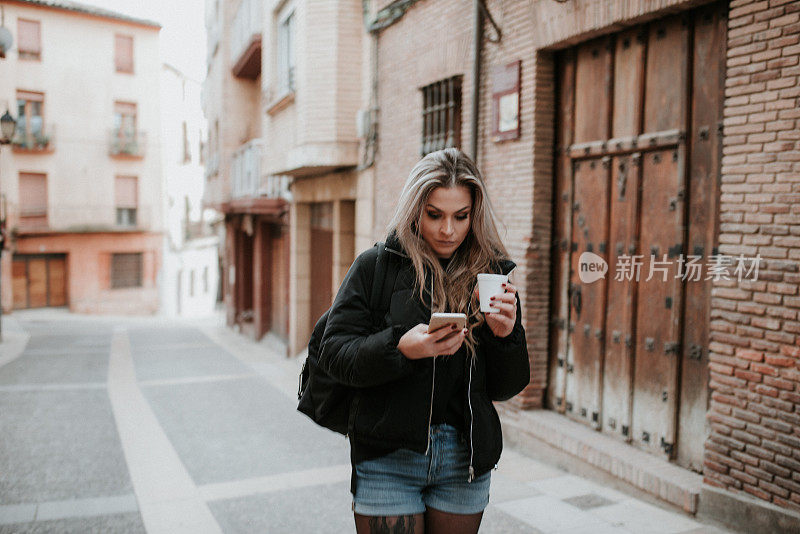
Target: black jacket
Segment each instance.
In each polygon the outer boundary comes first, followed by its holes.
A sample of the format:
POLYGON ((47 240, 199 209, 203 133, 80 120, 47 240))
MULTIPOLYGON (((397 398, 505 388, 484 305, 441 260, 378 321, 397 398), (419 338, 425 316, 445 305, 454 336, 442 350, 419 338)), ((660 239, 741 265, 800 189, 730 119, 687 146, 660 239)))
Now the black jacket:
MULTIPOLYGON (((368 446, 388 448, 404 448, 423 453, 427 450, 435 358, 409 360, 397 348, 400 336, 418 324, 430 322, 430 302, 421 302, 414 288, 415 277, 413 265, 392 234, 386 242, 386 250, 393 256, 388 259, 400 262, 388 310, 378 328, 369 308, 370 282, 376 261, 377 246, 358 255, 341 285, 330 312, 323 337, 319 361, 322 368, 337 380, 354 388, 348 426, 350 437, 368 446)), ((484 322, 477 334, 476 363, 472 366, 468 357, 464 359, 466 365, 464 393, 465 437, 470 447, 470 481, 493 468, 500 457, 502 446, 500 421, 492 402, 506 400, 517 394, 530 382, 530 369, 524 329, 521 323, 521 309, 518 298, 516 323, 511 334, 505 338, 497 338, 484 322)), ((503 261, 496 271, 506 274, 516 266, 512 261, 503 261)))

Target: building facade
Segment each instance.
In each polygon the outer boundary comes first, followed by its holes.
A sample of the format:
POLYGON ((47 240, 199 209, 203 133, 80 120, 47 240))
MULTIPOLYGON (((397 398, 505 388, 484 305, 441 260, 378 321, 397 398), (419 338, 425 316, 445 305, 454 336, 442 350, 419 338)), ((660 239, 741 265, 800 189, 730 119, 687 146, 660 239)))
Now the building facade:
POLYGON ((91 313, 155 313, 158 308, 157 275, 161 265, 162 193, 159 147, 159 25, 87 7, 39 1, 3 1, 5 22, 14 35, 15 46, 0 63, 0 102, 4 102, 18 123, 11 145, 3 147, 0 157, 0 189, 5 207, 8 242, 2 254, 3 310, 66 305, 71 311, 91 313))
POLYGON ((162 313, 169 316, 200 317, 213 315, 216 306, 219 280, 219 238, 212 233, 210 224, 216 216, 212 211, 203 209, 205 141, 207 137, 207 129, 201 106, 201 82, 190 78, 172 65, 163 64, 161 74, 162 136, 162 165, 164 180, 163 208, 165 216, 165 233, 162 274, 159 286, 162 313))
MULTIPOLYGON (((373 239, 381 239, 404 178, 420 155, 445 146, 458 146, 476 157, 504 227, 506 245, 518 266, 513 276, 521 296, 532 369, 532 383, 502 410, 506 413, 535 408, 562 415, 564 421, 597 431, 606 448, 642 452, 654 462, 651 472, 623 468, 613 459, 595 465, 693 512, 720 494, 737 497, 727 509, 768 502, 796 522, 800 503, 798 280, 800 261, 798 205, 798 125, 800 2, 779 0, 755 2, 548 0, 474 2, 470 11, 458 1, 383 2, 373 2, 366 25, 377 52, 378 63, 362 97, 362 109, 377 109, 376 156, 368 172, 374 178, 375 208, 373 239), (670 466, 693 488, 685 496, 651 474, 670 466), (585 278, 592 264, 607 269, 605 277, 585 278)), ((580 450, 569 437, 554 439, 543 424, 527 433, 572 453, 580 450)))
POLYGON ((371 220, 371 197, 360 186, 356 121, 362 87, 362 16, 360 3, 353 1, 287 2, 244 0, 207 2, 207 25, 209 34, 208 75, 204 87, 204 105, 209 126, 209 158, 205 203, 225 213, 226 227, 223 266, 223 291, 228 321, 258 338, 269 331, 285 341, 288 353, 294 355, 305 347, 314 323, 330 304, 334 293, 356 253, 356 218, 371 220))

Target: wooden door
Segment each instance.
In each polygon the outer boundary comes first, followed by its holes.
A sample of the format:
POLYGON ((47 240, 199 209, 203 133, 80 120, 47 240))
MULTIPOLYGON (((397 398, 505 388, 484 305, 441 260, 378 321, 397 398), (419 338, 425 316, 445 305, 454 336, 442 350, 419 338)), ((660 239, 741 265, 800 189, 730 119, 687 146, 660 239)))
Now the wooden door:
POLYGON ((48 259, 48 270, 49 302, 49 306, 63 306, 67 304, 67 288, 66 283, 67 279, 66 272, 66 260, 64 256, 52 257, 48 259))
MULTIPOLYGON (((703 260, 716 253, 715 241, 718 232, 719 172, 721 157, 721 140, 723 109, 723 101, 719 96, 724 86, 725 68, 718 59, 726 54, 726 18, 724 12, 711 6, 700 10, 694 19, 691 127, 687 189, 687 254, 703 260)), ((708 318, 710 314, 711 286, 707 282, 688 276, 685 283, 683 346, 681 352, 680 403, 679 410, 677 462, 701 472, 705 438, 710 430, 705 416, 708 406, 707 387, 709 380, 708 345, 709 341, 708 318)))
POLYGON ((45 258, 33 258, 28 261, 28 307, 33 308, 44 307, 48 305, 47 262, 45 258))
POLYGON ((333 297, 333 208, 331 203, 319 203, 311 205, 310 289, 310 324, 312 328, 321 315, 331 306, 333 297))
POLYGON ((14 309, 36 308, 50 306, 63 306, 68 304, 66 256, 57 254, 51 255, 24 255, 16 254, 12 262, 12 285, 14 309))
POLYGON ((726 7, 721 1, 700 9, 635 27, 561 51, 556 60, 557 108, 553 235, 553 287, 549 403, 554 408, 622 440, 696 470, 701 470, 708 398, 707 355, 710 285, 705 279, 686 280, 681 270, 688 253, 703 257, 715 252, 720 154, 719 130, 724 82, 726 7), (580 279, 581 255, 590 251, 608 263, 607 277, 587 284, 580 279))
POLYGON ((570 314, 569 343, 572 348, 568 365, 566 394, 568 414, 599 427, 601 392, 601 382, 604 357, 603 336, 605 329, 605 311, 606 280, 602 278, 592 283, 583 283, 580 276, 587 264, 580 261, 585 253, 596 254, 607 261, 608 206, 605 200, 608 196, 608 160, 589 159, 574 163, 574 202, 572 208, 572 265, 570 283, 570 314))
POLYGON ((23 309, 28 307, 27 284, 27 262, 25 258, 21 258, 14 256, 12 263, 12 279, 13 309, 23 309))

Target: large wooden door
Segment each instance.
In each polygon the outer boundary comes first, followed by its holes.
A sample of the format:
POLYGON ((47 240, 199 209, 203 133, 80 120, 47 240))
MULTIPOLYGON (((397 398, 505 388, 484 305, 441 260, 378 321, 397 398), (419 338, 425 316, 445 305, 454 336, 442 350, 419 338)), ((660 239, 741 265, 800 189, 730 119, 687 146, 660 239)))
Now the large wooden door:
POLYGON ((707 349, 711 283, 703 279, 687 280, 681 273, 687 253, 706 259, 715 250, 720 142, 718 126, 721 122, 726 22, 724 2, 670 17, 587 42, 557 54, 557 142, 554 193, 553 288, 549 403, 554 409, 617 438, 701 471, 708 399, 707 349), (587 283, 581 275, 587 255, 608 263, 606 276, 587 283))
POLYGON ((36 308, 51 306, 62 306, 67 305, 67 281, 66 256, 57 254, 53 255, 24 255, 16 254, 12 262, 12 280, 13 302, 14 309, 36 308))

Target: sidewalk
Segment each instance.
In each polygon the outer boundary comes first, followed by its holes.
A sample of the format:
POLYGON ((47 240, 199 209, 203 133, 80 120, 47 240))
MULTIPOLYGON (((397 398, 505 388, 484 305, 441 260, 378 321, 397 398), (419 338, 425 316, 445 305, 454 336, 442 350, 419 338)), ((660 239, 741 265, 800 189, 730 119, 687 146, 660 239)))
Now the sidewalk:
POLYGON ((14 360, 21 354, 25 347, 30 336, 25 331, 13 315, 4 314, 2 316, 2 339, 0 342, 0 367, 14 360))
MULTIPOLYGON (((481 533, 516 533, 603 534, 607 533, 722 534, 730 531, 699 522, 690 515, 652 499, 643 499, 638 495, 624 491, 619 485, 597 482, 529 457, 507 444, 493 477, 490 504, 485 513, 481 533)), ((257 343, 228 329, 219 316, 212 319, 192 322, 210 338, 262 375, 275 387, 293 400, 296 399, 298 374, 305 356, 294 359, 283 357, 279 340, 268 337, 257 343)))

